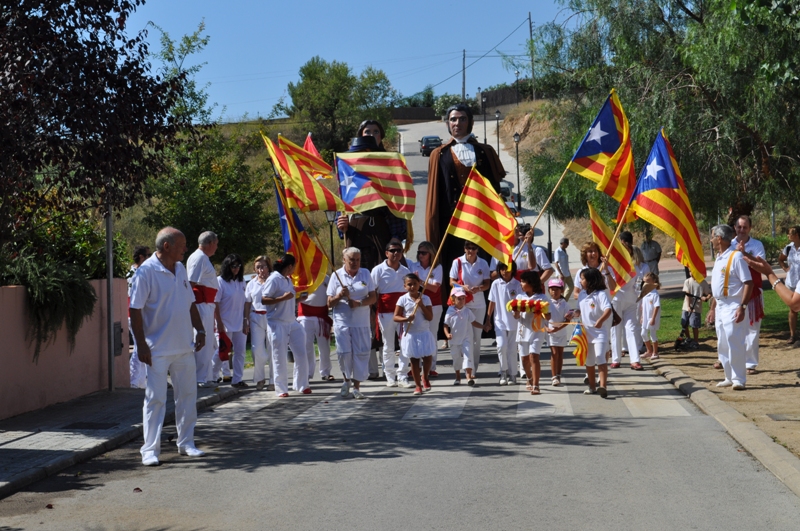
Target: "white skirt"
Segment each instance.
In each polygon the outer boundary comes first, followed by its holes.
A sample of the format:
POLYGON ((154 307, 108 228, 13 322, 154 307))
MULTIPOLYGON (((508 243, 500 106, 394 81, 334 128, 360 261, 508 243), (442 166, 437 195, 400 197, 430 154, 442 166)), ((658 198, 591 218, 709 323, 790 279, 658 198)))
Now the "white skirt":
POLYGON ((409 358, 421 358, 432 355, 437 352, 438 347, 435 339, 430 330, 424 330, 408 333, 404 333, 401 339, 401 348, 404 355, 409 358))

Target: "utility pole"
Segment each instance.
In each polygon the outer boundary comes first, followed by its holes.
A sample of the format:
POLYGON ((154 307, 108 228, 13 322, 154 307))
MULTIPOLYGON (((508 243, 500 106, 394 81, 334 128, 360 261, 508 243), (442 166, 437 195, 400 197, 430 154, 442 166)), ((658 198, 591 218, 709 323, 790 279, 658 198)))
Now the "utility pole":
POLYGON ((529 11, 529 28, 531 52, 531 67, 532 71, 531 75, 532 93, 532 100, 535 101, 536 100, 535 87, 535 76, 534 55, 534 51, 533 32, 531 14, 529 11))
POLYGON ((462 58, 462 103, 466 103, 466 70, 465 72, 466 64, 466 52, 464 48, 462 58))

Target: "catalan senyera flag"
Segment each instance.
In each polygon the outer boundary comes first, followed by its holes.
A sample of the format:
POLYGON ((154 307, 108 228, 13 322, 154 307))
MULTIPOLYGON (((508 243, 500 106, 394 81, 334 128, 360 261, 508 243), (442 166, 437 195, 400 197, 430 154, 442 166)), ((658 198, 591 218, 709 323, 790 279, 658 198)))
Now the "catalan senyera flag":
POLYGON ((490 182, 477 171, 473 165, 446 231, 446 233, 473 242, 502 263, 509 264, 512 259, 514 231, 516 220, 490 182))
POLYGON ((689 268, 696 281, 700 282, 707 276, 702 245, 686 188, 671 146, 662 127, 658 135, 639 178, 631 200, 631 208, 640 217, 658 228, 676 241, 676 251, 681 261, 689 268))
POLYGON ((295 161, 297 165, 316 178, 334 178, 334 173, 332 167, 324 161, 311 140, 311 133, 309 133, 302 148, 279 134, 278 139, 278 146, 295 161))
POLYGON ((395 217, 411 220, 414 214, 416 197, 411 176, 406 166, 404 157, 400 153, 386 152, 351 152, 353 153, 337 153, 337 165, 342 199, 353 208, 362 212, 370 209, 386 206, 395 217))
POLYGON ((608 264, 612 269, 618 289, 626 285, 636 274, 635 268, 632 257, 627 249, 618 238, 614 242, 610 253, 608 252, 614 233, 596 212, 591 203, 587 203, 589 208, 593 240, 597 243, 604 257, 608 254, 608 264))
POLYGON ((631 221, 634 217, 630 210, 625 221, 621 219, 628 204, 636 183, 636 176, 631 145, 629 123, 616 92, 613 88, 607 99, 575 153, 568 167, 572 171, 597 183, 596 189, 615 199, 620 205, 617 218, 618 222, 631 221))
POLYGON ((575 349, 573 353, 576 359, 576 365, 585 367, 588 349, 588 343, 586 335, 585 335, 581 324, 576 324, 572 337, 571 336, 570 343, 575 343, 575 349))
POLYGON ((304 212, 324 210, 335 211, 353 211, 333 192, 324 187, 296 164, 294 160, 290 157, 268 137, 262 134, 263 139, 277 171, 285 187, 285 194, 288 206, 304 212))
POLYGON ((295 211, 287 205, 286 199, 276 178, 275 183, 276 197, 282 232, 285 253, 293 255, 296 260, 296 267, 291 279, 298 295, 304 292, 310 294, 314 292, 323 282, 328 266, 328 260, 326 256, 312 240, 301 223, 295 211))

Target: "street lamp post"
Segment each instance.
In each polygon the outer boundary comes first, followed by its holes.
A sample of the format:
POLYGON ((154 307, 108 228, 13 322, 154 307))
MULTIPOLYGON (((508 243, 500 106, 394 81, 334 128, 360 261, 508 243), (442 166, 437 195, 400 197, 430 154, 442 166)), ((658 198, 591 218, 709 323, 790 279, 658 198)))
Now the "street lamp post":
POLYGON ((519 80, 519 76, 520 72, 517 70, 515 70, 515 74, 516 78, 515 87, 516 105, 520 104, 519 103, 519 84, 518 86, 519 80))
POLYGON ((516 157, 517 181, 517 199, 518 197, 517 206, 518 210, 521 216, 522 211, 521 206, 521 188, 520 183, 519 160, 519 145, 520 137, 519 133, 515 132, 513 138, 515 143, 516 157))
POLYGON ((553 257, 552 245, 551 238, 551 219, 549 211, 548 212, 548 241, 547 246, 548 254, 548 258, 552 263, 553 257))
POLYGON ((333 226, 338 214, 337 211, 325 210, 325 215, 327 220, 329 224, 330 234, 330 240, 331 252, 330 256, 331 266, 332 271, 335 271, 334 245, 333 232, 333 226))
POLYGON ((496 124, 497 146, 497 152, 499 156, 500 150, 499 129, 499 121, 501 114, 500 110, 496 110, 495 114, 496 120, 496 124))
POLYGON ((484 133, 484 142, 487 142, 486 118, 485 107, 485 105, 487 100, 485 96, 482 96, 482 106, 481 104, 483 117, 484 133))

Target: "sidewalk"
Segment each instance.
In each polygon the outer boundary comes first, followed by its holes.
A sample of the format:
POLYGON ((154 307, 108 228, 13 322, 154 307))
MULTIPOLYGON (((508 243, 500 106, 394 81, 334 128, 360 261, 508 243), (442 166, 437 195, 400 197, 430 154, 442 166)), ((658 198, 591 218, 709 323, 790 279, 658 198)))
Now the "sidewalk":
MULTIPOLYGON (((28 485, 57 473, 73 465, 90 459, 142 436, 142 413, 144 389, 117 389, 112 393, 101 391, 70 401, 13 417, 0 421, 0 498, 4 498, 28 485)), ((222 383, 218 388, 198 389, 197 410, 202 411, 221 401, 239 394, 239 390, 222 383)), ((174 423, 174 404, 171 388, 168 392, 166 423, 174 423)))

